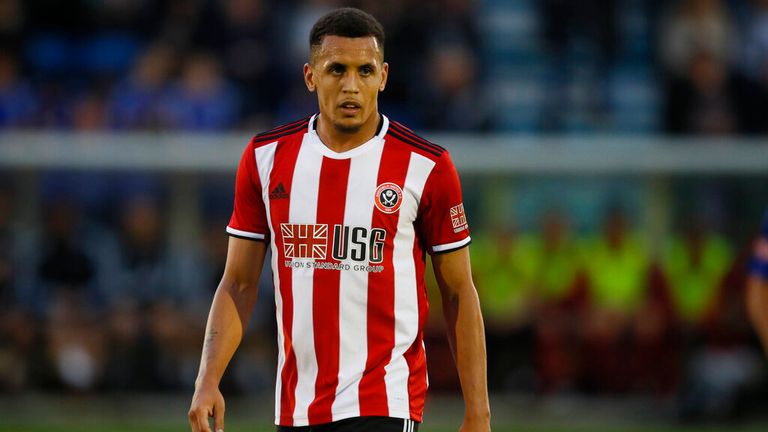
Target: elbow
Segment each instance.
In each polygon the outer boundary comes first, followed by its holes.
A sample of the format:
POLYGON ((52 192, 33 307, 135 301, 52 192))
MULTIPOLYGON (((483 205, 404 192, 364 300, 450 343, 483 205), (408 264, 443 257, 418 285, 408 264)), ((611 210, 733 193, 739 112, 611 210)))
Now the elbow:
POLYGON ((235 284, 236 292, 241 295, 257 291, 258 289, 258 282, 239 282, 235 284))
POLYGON ((224 275, 219 286, 219 290, 229 293, 231 295, 236 295, 240 296, 249 293, 254 292, 258 290, 258 281, 247 281, 239 280, 224 275))

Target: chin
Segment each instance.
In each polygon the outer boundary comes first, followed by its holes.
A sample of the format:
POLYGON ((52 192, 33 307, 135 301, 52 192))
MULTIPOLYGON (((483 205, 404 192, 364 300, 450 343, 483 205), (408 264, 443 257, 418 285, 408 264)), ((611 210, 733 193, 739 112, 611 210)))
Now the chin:
POLYGON ((346 133, 355 133, 359 131, 363 126, 364 122, 354 119, 339 119, 333 122, 335 128, 340 131, 346 133))

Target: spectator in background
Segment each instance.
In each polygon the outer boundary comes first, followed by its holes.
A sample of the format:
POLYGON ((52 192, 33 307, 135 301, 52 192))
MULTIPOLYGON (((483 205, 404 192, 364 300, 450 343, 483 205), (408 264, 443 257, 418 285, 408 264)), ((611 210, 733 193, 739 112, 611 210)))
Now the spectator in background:
POLYGON ((537 268, 536 239, 530 235, 510 232, 509 228, 499 227, 489 231, 485 235, 475 236, 474 245, 471 251, 486 327, 489 379, 490 387, 499 390, 529 390, 533 387, 532 380, 532 331, 531 326, 533 310, 530 305, 534 297, 533 284, 537 268))
POLYGON ((9 53, 16 53, 20 52, 23 44, 25 28, 24 29, 25 19, 23 9, 20 0, 0 0, 0 52, 9 53))
POLYGON ((608 104, 607 83, 616 57, 619 37, 618 26, 618 2, 611 0, 546 0, 539 2, 543 43, 549 54, 549 89, 546 102, 543 128, 547 130, 559 130, 566 126, 568 111, 586 110, 593 117, 592 122, 596 124, 607 115, 608 104), (571 88, 585 87, 585 106, 581 107, 571 88), (580 76, 584 76, 580 81, 576 81, 580 76))
POLYGON ((0 50, 0 129, 6 128, 31 126, 37 113, 38 103, 37 96, 31 86, 20 76, 18 60, 8 51, 0 50))
POLYGON ((747 26, 744 37, 744 67, 746 75, 759 82, 768 83, 768 0, 751 0, 751 8, 750 19, 747 26))
POLYGON ((679 77, 689 75, 691 66, 697 57, 704 55, 710 58, 717 64, 722 65, 727 68, 733 63, 736 53, 736 35, 732 18, 729 14, 724 3, 720 0, 680 0, 672 8, 663 20, 660 39, 661 47, 660 51, 662 63, 665 72, 679 77))
POLYGON ((185 314, 184 308, 188 303, 201 302, 198 286, 186 276, 192 273, 189 266, 184 267, 181 262, 185 257, 184 252, 172 250, 167 238, 162 208, 155 197, 145 195, 131 196, 123 203, 119 225, 119 269, 115 277, 116 291, 112 293, 110 304, 116 314, 111 314, 112 346, 120 349, 114 353, 110 364, 111 378, 117 383, 129 383, 129 388, 141 387, 146 388, 179 389, 187 374, 195 375, 196 363, 188 365, 190 353, 199 351, 199 336, 203 330, 187 327, 189 319, 185 314), (122 351, 130 353, 141 353, 137 356, 120 357, 122 351))
POLYGON ((212 30, 210 28, 206 29, 202 24, 208 16, 206 8, 206 2, 203 0, 168 0, 163 2, 159 12, 158 29, 157 35, 161 40, 165 40, 170 45, 181 51, 193 48, 200 38, 202 33, 212 30))
POLYGON ((746 31, 744 44, 745 48, 745 58, 744 71, 747 79, 755 84, 750 88, 754 102, 749 112, 754 116, 751 120, 754 125, 753 131, 759 133, 768 133, 768 0, 753 0, 751 19, 746 31))
POLYGON ((768 107, 768 99, 761 95, 760 88, 730 69, 728 65, 704 50, 692 56, 688 74, 681 77, 671 77, 668 83, 668 89, 663 113, 666 132, 678 134, 711 135, 722 135, 742 133, 755 133, 767 131, 766 114, 768 107))
POLYGON ((18 227, 13 225, 13 193, 7 185, 8 179, 3 178, 0 184, 0 390, 21 390, 27 386, 32 370, 37 364, 31 356, 38 340, 38 329, 36 323, 22 305, 19 297, 18 286, 21 272, 18 255, 20 247, 18 227))
POLYGON ((435 130, 487 130, 490 125, 490 117, 488 108, 482 97, 482 93, 477 84, 477 58, 468 47, 460 44, 443 44, 435 47, 423 71, 425 75, 419 82, 426 83, 423 108, 424 122, 424 128, 435 130))
POLYGON ((149 47, 139 58, 128 76, 114 88, 110 100, 109 114, 111 126, 120 129, 155 129, 161 126, 160 108, 163 96, 168 90, 169 77, 173 67, 175 55, 168 45, 158 42, 149 47))
MULTIPOLYGON (((480 71, 484 70, 480 57, 481 43, 480 31, 477 26, 477 2, 466 0, 438 0, 427 6, 423 24, 429 30, 425 35, 429 54, 420 65, 421 73, 413 82, 430 84, 417 88, 426 92, 421 110, 424 117, 423 127, 434 130, 487 130, 490 126, 490 112, 480 84, 480 71)), ((409 48, 405 53, 412 52, 409 48)))
POLYGON ((768 108, 768 94, 756 84, 755 80, 739 73, 733 66, 739 55, 734 21, 723 3, 718 0, 683 0, 664 20, 661 40, 661 58, 667 80, 665 93, 666 99, 663 114, 665 130, 672 133, 715 135, 747 133, 763 133, 768 131, 765 112, 768 108))
POLYGON ((588 390, 603 392, 624 392, 630 389, 631 377, 626 365, 630 363, 632 350, 634 321, 638 318, 638 312, 645 301, 649 263, 649 252, 641 236, 632 227, 623 209, 613 208, 605 215, 601 235, 587 241, 583 250, 588 282, 588 296, 590 303, 587 308, 582 336, 583 362, 585 383, 594 387, 588 390))
POLYGON ((161 110, 163 124, 168 128, 211 131, 218 131, 227 129, 235 126, 239 118, 239 112, 240 102, 237 93, 222 74, 220 66, 215 57, 207 53, 198 52, 190 56, 184 64, 180 80, 171 86, 164 96, 161 110))
POLYGON ((539 390, 548 393, 568 390, 576 384, 579 359, 576 343, 578 323, 582 315, 584 306, 584 279, 577 244, 570 231, 569 222, 565 214, 557 211, 551 211, 542 218, 540 258, 535 280, 536 307, 535 322, 535 356, 539 390))
POLYGON ((676 234, 667 240, 662 259, 662 266, 675 314, 687 333, 703 331, 715 312, 724 280, 734 258, 734 254, 726 238, 706 228, 702 222, 686 223, 683 234, 676 234))
POLYGON ((104 94, 97 89, 92 88, 77 96, 73 100, 71 108, 72 121, 71 128, 77 131, 93 131, 104 130, 108 125, 108 111, 107 107, 108 103, 104 94))
POLYGON ((64 197, 60 197, 47 208, 45 232, 41 241, 42 254, 38 269, 39 284, 41 289, 38 301, 46 319, 46 334, 48 342, 48 352, 57 376, 52 378, 68 388, 84 391, 91 390, 99 383, 104 357, 104 338, 103 327, 98 325, 98 293, 95 284, 97 270, 94 259, 85 241, 86 235, 81 216, 74 202, 64 197))
POLYGON ((217 3, 215 18, 215 26, 219 31, 208 32, 206 45, 219 56, 225 72, 233 79, 240 89, 242 95, 244 120, 253 130, 272 123, 271 111, 276 104, 283 89, 288 85, 284 75, 279 73, 279 68, 274 63, 276 46, 270 43, 276 37, 274 5, 264 0, 227 0, 217 3))

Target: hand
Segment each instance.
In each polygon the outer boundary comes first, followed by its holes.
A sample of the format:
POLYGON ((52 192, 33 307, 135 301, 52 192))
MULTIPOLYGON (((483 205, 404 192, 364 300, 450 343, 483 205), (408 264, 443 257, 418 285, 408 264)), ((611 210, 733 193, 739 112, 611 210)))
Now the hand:
POLYGON ((201 385, 196 387, 192 400, 188 416, 190 425, 193 432, 212 432, 209 426, 208 417, 214 417, 214 432, 224 432, 224 421, 225 405, 223 396, 216 385, 201 385))
POLYGON ((490 417, 478 418, 471 418, 465 416, 463 423, 460 428, 458 432, 488 432, 491 430, 490 425, 490 417))

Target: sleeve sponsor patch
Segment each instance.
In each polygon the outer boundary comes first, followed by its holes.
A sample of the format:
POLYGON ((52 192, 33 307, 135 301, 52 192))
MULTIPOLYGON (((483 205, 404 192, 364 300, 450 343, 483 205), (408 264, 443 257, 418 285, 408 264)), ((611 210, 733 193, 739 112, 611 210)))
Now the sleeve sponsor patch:
POLYGON ((469 228, 468 226, 464 210, 463 203, 456 206, 450 208, 450 215, 453 229, 455 234, 469 228))

